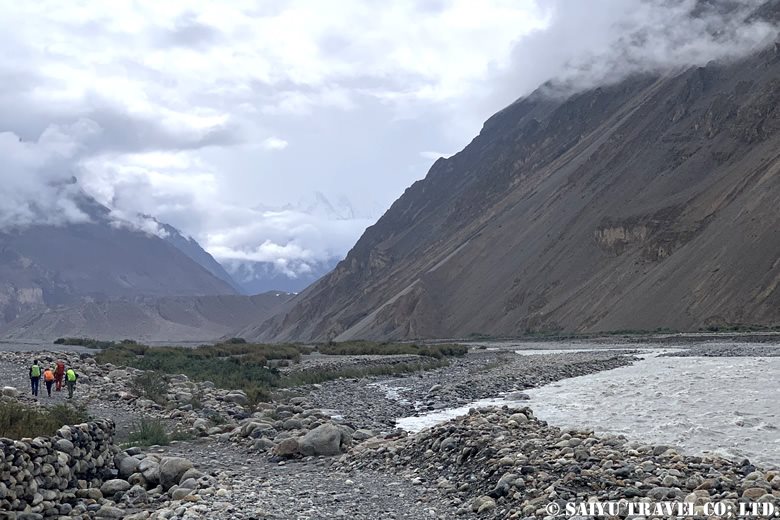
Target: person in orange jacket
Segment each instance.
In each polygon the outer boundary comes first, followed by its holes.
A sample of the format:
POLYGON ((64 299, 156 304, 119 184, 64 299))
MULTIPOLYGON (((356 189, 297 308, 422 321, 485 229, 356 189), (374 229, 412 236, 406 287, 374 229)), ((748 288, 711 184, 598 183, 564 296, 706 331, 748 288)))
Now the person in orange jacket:
POLYGON ((65 374, 65 363, 61 360, 57 360, 56 367, 54 371, 54 375, 56 384, 55 390, 58 392, 61 391, 63 385, 63 381, 65 374))
POLYGON ((55 381, 55 377, 54 372, 51 368, 47 367, 43 373, 43 379, 46 386, 48 397, 51 397, 52 387, 55 381))

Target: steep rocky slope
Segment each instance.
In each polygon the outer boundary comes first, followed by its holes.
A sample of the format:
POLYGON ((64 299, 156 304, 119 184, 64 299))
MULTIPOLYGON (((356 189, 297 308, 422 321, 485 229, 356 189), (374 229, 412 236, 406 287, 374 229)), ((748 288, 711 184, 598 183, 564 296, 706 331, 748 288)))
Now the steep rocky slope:
POLYGON ((245 292, 240 286, 231 276, 219 262, 217 262, 211 254, 204 250, 202 246, 193 238, 185 235, 180 231, 171 225, 163 223, 158 223, 166 234, 163 238, 191 259, 200 265, 212 274, 232 287, 237 294, 258 294, 265 291, 245 292))
POLYGON ((558 100, 545 97, 542 90, 511 105, 488 120, 479 135, 460 153, 435 163, 424 180, 416 182, 359 241, 335 270, 296 298, 288 312, 242 331, 244 337, 279 340, 448 337, 476 334, 515 335, 531 330, 694 329, 705 325, 735 323, 780 324, 780 48, 779 44, 738 62, 695 68, 659 76, 637 77, 558 100))
POLYGON ((111 340, 128 338, 145 341, 211 341, 225 336, 257 320, 270 317, 291 298, 291 294, 279 292, 270 292, 253 296, 224 295, 220 296, 188 296, 84 303, 28 313, 0 328, 0 338, 7 340, 36 340, 49 342, 59 337, 86 337, 111 340))

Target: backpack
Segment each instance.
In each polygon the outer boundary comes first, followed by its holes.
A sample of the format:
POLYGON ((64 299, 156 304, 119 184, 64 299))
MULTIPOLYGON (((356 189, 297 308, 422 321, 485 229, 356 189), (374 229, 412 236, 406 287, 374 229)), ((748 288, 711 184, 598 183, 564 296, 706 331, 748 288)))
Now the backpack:
POLYGON ((35 364, 31 366, 31 377, 36 378, 40 377, 41 375, 41 370, 39 365, 35 364))
POLYGON ((54 376, 53 372, 49 369, 48 369, 44 371, 44 380, 47 381, 52 381, 55 379, 54 376))
POLYGON ((68 382, 75 382, 77 378, 77 376, 74 370, 70 369, 68 369, 66 373, 66 378, 68 382))

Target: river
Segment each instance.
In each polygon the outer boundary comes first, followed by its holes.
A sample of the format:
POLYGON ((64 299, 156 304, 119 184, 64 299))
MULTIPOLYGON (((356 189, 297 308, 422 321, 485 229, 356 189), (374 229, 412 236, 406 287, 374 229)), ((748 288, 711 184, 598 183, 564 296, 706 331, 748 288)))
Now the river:
MULTIPOLYGON (((663 357, 664 349, 643 349, 642 359, 631 366, 568 379, 527 391, 531 400, 514 402, 504 400, 500 395, 495 399, 472 403, 471 407, 492 404, 529 405, 538 417, 560 427, 590 428, 603 433, 624 434, 627 438, 650 444, 664 444, 674 446, 689 454, 715 453, 732 458, 749 458, 752 462, 768 467, 780 468, 780 357, 663 357)), ((470 405, 399 420, 398 426, 414 431, 467 413, 470 405)), ((544 351, 522 350, 517 355, 544 355, 544 351)), ((582 350, 600 349, 598 345, 587 345, 582 350)))

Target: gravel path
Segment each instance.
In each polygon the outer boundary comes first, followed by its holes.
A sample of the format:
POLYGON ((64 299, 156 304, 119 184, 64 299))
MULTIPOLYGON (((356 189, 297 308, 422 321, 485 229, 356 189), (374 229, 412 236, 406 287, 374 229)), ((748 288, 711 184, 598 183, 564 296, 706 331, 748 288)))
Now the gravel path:
MULTIPOLYGON (((84 405, 89 415, 96 418, 112 418, 116 424, 116 438, 120 440, 126 438, 134 423, 138 422, 139 416, 97 395, 88 387, 89 383, 84 377, 77 384, 73 399, 69 401, 66 386, 59 393, 52 389, 52 396, 48 397, 44 383, 41 378, 38 398, 34 399, 31 394, 29 375, 29 365, 0 360, 0 375, 2 375, 2 382, 0 386, 11 386, 17 388, 22 399, 29 401, 35 401, 44 406, 51 406, 68 402, 77 405, 84 405)), ((42 367, 55 363, 57 359, 42 357, 37 358, 41 361, 42 367)), ((33 363, 35 357, 31 357, 29 364, 33 363)))

